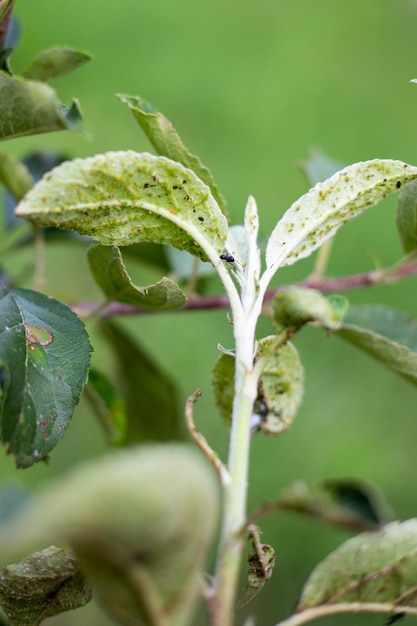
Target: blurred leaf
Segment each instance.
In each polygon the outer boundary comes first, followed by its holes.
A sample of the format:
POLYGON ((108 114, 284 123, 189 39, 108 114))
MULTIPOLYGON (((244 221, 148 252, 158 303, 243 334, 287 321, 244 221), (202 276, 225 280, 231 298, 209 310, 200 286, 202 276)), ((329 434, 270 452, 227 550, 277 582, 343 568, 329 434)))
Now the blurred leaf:
POLYGON ((392 522, 376 532, 363 533, 345 542, 316 567, 304 587, 297 610, 299 612, 317 606, 323 607, 341 603, 349 605, 355 604, 355 610, 360 610, 360 604, 376 604, 379 611, 407 613, 408 608, 417 607, 417 592, 416 588, 417 572, 417 519, 411 519, 404 522, 392 522))
MULTIPOLYGON (((258 341, 258 349, 256 359, 265 358, 265 364, 260 379, 258 389, 258 397, 254 405, 251 425, 253 432, 261 430, 267 434, 277 435, 286 430, 290 427, 301 402, 303 390, 303 369, 296 348, 290 343, 274 348, 276 337, 272 336, 258 341)), ((235 356, 224 352, 218 359, 213 367, 212 380, 215 399, 221 415, 228 425, 231 421, 234 393, 234 382, 235 356)))
POLYGON ((330 494, 334 502, 343 509, 345 509, 364 521, 377 526, 387 522, 392 518, 392 514, 388 505, 383 495, 375 486, 368 482, 362 480, 347 478, 334 478, 332 479, 327 479, 321 482, 322 488, 330 494))
POLYGON ((272 546, 260 543, 260 531, 255 527, 251 527, 250 531, 252 538, 252 549, 249 554, 247 559, 249 567, 246 584, 242 592, 239 600, 237 604, 237 608, 242 608, 249 602, 262 590, 266 583, 270 579, 275 563, 275 552, 272 546))
POLYGON ((203 165, 197 157, 189 152, 169 120, 161 113, 154 109, 150 103, 137 96, 131 96, 124 94, 118 94, 119 99, 130 108, 134 116, 158 154, 165 156, 181 164, 190 169, 210 188, 211 192, 222 212, 227 216, 226 202, 220 193, 209 169, 203 165))
POLYGON ((417 321, 401 311, 377 305, 351 307, 339 329, 335 331, 336 335, 359 348, 413 384, 417 386, 417 321))
POLYGON ((324 152, 317 148, 311 148, 309 158, 300 163, 300 167, 307 179, 308 183, 312 186, 327 179, 337 172, 343 169, 344 164, 327 156, 324 152))
POLYGON ((32 546, 48 541, 68 542, 75 553, 81 569, 93 587, 95 596, 116 623, 149 626, 166 623, 172 626, 186 626, 192 622, 195 605, 202 589, 201 578, 207 553, 218 519, 219 492, 217 479, 212 468, 202 454, 187 445, 169 443, 114 450, 109 454, 81 465, 67 477, 58 479, 55 484, 46 488, 30 506, 0 534, 0 555, 3 560, 32 546))
POLYGON ((284 489, 279 499, 275 502, 267 502, 259 508, 261 513, 277 511, 284 511, 296 513, 314 518, 334 526, 357 532, 368 530, 374 530, 392 519, 392 512, 384 497, 375 486, 367 482, 354 479, 330 479, 320 482, 316 487, 312 488, 302 481, 296 481, 284 489))
POLYGON ((42 51, 34 60, 31 65, 23 74, 28 79, 47 82, 67 74, 79 68, 91 60, 91 55, 83 51, 65 47, 57 47, 48 50, 42 51))
POLYGON ((70 554, 59 548, 52 546, 42 551, 35 553, 25 558, 21 563, 10 565, 4 568, 0 577, 0 603, 9 620, 10 626, 38 626, 48 617, 86 605, 92 598, 92 590, 79 571, 76 559, 70 554))
POLYGON ((25 80, 19 77, 12 77, 0 71, 0 140, 6 140, 24 136, 61 130, 78 130, 81 114, 77 105, 73 104, 70 109, 59 103, 55 91, 46 84, 36 81, 25 80))
POLYGON ((13 74, 10 64, 10 58, 13 52, 13 48, 5 48, 1 50, 0 51, 0 70, 6 74, 10 76, 14 75, 13 74))
POLYGON ((293 286, 281 291, 277 292, 273 299, 272 304, 273 318, 275 323, 279 329, 289 329, 293 331, 297 331, 304 325, 309 322, 314 322, 328 329, 337 329, 341 318, 348 308, 348 302, 344 297, 333 295, 330 299, 323 295, 320 291, 302 287, 293 286))
POLYGON ((86 395, 92 406, 106 434, 108 443, 117 446, 123 444, 126 438, 127 420, 124 399, 109 378, 95 368, 90 368, 88 383, 86 387, 86 395))
POLYGON ((19 200, 23 197, 28 190, 33 186, 33 179, 27 167, 16 157, 8 153, 0 152, 0 181, 13 196, 19 200))
POLYGON ((157 283, 146 287, 138 287, 133 284, 126 270, 119 248, 112 246, 104 246, 97 244, 88 249, 88 258, 91 271, 95 280, 105 294, 108 299, 152 310, 170 310, 183 307, 186 302, 185 295, 178 285, 165 277, 157 283))
POLYGON ((178 411, 177 389, 171 379, 162 371, 158 367, 142 349, 128 334, 115 324, 104 320, 100 327, 111 346, 117 359, 119 385, 124 397, 127 417, 126 443, 134 442, 180 440, 184 438, 183 421, 183 415, 178 411))
POLYGON ((19 511, 28 501, 30 494, 26 487, 18 483, 12 482, 6 482, 1 485, 0 490, 0 525, 3 524, 19 511))
POLYGON ((7 33, 5 43, 5 49, 10 48, 15 49, 18 45, 20 40, 21 34, 21 21, 13 15, 12 16, 8 25, 7 33))
POLYGON ((215 270, 211 263, 205 263, 197 259, 186 252, 170 246, 166 246, 165 251, 166 256, 169 262, 169 266, 172 273, 176 280, 181 281, 189 280, 196 272, 196 277, 199 279, 215 275, 215 270))
POLYGON ((0 368, 1 438, 7 445, 7 452, 14 454, 18 467, 27 467, 45 458, 63 436, 87 377, 91 349, 84 326, 78 318, 68 307, 45 295, 27 290, 15 289, 8 290, 4 286, 0 288, 0 368))
POLYGON ((14 0, 0 0, 0 20, 3 20, 8 10, 13 6, 14 2, 14 0))
POLYGON ((227 223, 209 190, 192 172, 181 165, 164 158, 145 153, 139 154, 132 151, 112 152, 84 159, 77 159, 63 163, 41 181, 26 195, 17 208, 17 215, 42 224, 73 230, 93 237, 103 244, 121 246, 144 241, 170 244, 206 260, 208 255, 213 262, 217 262, 227 235, 227 223))
POLYGON ((399 195, 397 207, 396 223, 404 253, 407 254, 417 249, 417 181, 412 181, 402 189, 399 195))
POLYGON ((271 272, 284 265, 290 265, 303 258, 308 256, 328 239, 333 236, 342 225, 371 206, 376 204, 384 197, 398 190, 400 186, 417 178, 417 168, 399 161, 389 160, 373 160, 348 166, 325 181, 317 184, 291 206, 277 224, 269 239, 266 250, 266 264, 271 272))

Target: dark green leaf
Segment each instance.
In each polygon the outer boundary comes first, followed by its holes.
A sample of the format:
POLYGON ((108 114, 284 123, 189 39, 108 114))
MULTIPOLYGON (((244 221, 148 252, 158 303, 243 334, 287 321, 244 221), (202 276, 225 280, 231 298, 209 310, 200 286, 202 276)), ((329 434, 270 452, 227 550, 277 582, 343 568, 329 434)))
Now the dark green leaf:
POLYGON ((325 479, 321 484, 325 491, 329 493, 336 504, 361 519, 366 523, 373 524, 377 526, 387 522, 392 516, 385 499, 379 490, 373 485, 362 480, 347 478, 337 478, 335 479, 325 479))
POLYGON ((126 436, 126 443, 134 442, 179 440, 184 438, 183 417, 178 409, 177 390, 171 379, 159 368, 133 339, 119 327, 109 322, 102 322, 102 329, 105 336, 110 343, 116 356, 118 373, 119 385, 124 397, 128 422, 126 436))
POLYGON ((412 181, 401 190, 398 199, 396 219, 396 223, 400 238, 403 250, 407 254, 417 249, 417 181, 412 181))
POLYGON ((2 417, 1 422, 1 437, 9 453, 14 453, 18 467, 26 467, 46 457, 62 437, 66 429, 87 377, 91 348, 82 322, 68 307, 49 297, 32 291, 0 287, 0 345, 1 373, 0 380, 2 417))
POLYGON ((13 48, 5 48, 2 50, 0 50, 0 70, 6 74, 10 76, 14 75, 13 74, 10 64, 10 58, 13 52, 13 48))
POLYGON ((217 264, 227 236, 227 223, 208 187, 190 170, 164 157, 157 157, 152 154, 127 152, 112 152, 88 158, 65 162, 51 172, 28 193, 18 206, 16 214, 43 225, 71 229, 94 238, 104 245, 126 246, 136 242, 148 242, 169 244, 217 264))
POLYGON ((89 400, 106 434, 107 440, 110 445, 119 445, 123 444, 126 438, 127 420, 124 399, 109 378, 95 368, 91 368, 89 374, 89 378, 86 390, 86 396, 89 400))
POLYGON ((55 91, 45 83, 34 81, 25 80, 19 77, 12 77, 0 71, 0 141, 25 136, 68 129, 74 130, 78 129, 80 116, 79 109, 76 105, 68 109, 59 103, 55 91))
POLYGON ((46 618, 66 611, 75 609, 85 605, 92 599, 92 590, 80 573, 76 559, 70 554, 59 548, 52 546, 42 551, 35 553, 27 557, 20 563, 7 566, 3 569, 0 578, 0 603, 9 620, 10 626, 38 626, 46 618))
POLYGON ((417 519, 411 519, 404 522, 392 522, 379 531, 360 534, 344 543, 315 568, 303 590, 298 608, 298 612, 317 606, 323 607, 338 604, 346 604, 349 611, 349 605, 355 604, 355 610, 360 610, 361 604, 376 605, 379 611, 407 613, 408 608, 417 607, 417 519))
POLYGON ((43 51, 35 58, 31 65, 23 74, 28 79, 46 82, 65 75, 79 68, 91 60, 91 56, 86 52, 66 47, 58 47, 43 51))
POLYGON ((352 307, 344 318, 340 328, 334 332, 340 337, 364 351, 384 365, 406 379, 413 384, 417 386, 417 321, 401 311, 377 305, 352 307))
POLYGON ((186 303, 185 295, 178 285, 167 278, 163 279, 157 283, 146 287, 138 287, 132 283, 131 279, 126 270, 119 248, 112 246, 103 246, 99 244, 90 247, 88 253, 89 264, 94 278, 109 300, 119 301, 127 304, 152 310, 168 310, 180 308, 186 303))
POLYGON ((137 121, 143 130, 158 154, 165 156, 177 162, 194 171, 197 176, 209 187, 213 196, 224 214, 227 215, 226 203, 219 191, 211 173, 208 168, 204 166, 196 156, 190 153, 183 143, 181 139, 169 120, 161 113, 155 110, 150 103, 142 99, 138 96, 131 96, 123 94, 118 94, 118 96, 123 103, 128 105, 137 121))
POLYGON ((343 169, 345 164, 332 159, 319 149, 317 148, 311 149, 309 158, 301 162, 300 166, 307 179, 309 184, 313 186, 318 183, 324 181, 337 172, 343 169))

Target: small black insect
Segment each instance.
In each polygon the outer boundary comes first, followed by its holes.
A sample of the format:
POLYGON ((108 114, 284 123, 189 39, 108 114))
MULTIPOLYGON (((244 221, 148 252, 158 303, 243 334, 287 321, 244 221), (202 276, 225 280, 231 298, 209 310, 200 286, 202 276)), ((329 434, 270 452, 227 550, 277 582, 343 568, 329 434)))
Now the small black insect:
POLYGON ((406 614, 404 612, 401 612, 393 614, 387 618, 386 623, 385 621, 386 626, 390 626, 396 622, 404 617, 405 617, 406 614))
POLYGON ((225 249, 222 253, 219 258, 224 261, 228 263, 234 263, 235 261, 235 259, 233 255, 231 254, 225 249))
POLYGON ((399 189, 401 186, 401 181, 397 181, 396 183, 396 187, 399 189))

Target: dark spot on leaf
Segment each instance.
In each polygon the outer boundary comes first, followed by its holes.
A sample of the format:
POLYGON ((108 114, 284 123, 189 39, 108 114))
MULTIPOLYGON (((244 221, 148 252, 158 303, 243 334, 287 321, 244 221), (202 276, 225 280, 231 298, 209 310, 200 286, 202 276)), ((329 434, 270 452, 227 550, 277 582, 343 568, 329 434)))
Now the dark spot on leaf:
POLYGON ((204 222, 204 218, 200 216, 199 218, 198 216, 199 221, 204 222))
POLYGON ((190 197, 188 194, 184 196, 184 200, 188 201, 189 199, 190 201, 190 197))
POLYGON ((182 181, 184 185, 185 184, 188 182, 185 180, 182 181))
POLYGON ((178 186, 177 185, 173 185, 172 189, 173 188, 174 189, 178 189, 178 186))
POLYGON ((406 613, 402 612, 398 613, 396 613, 389 616, 385 622, 386 626, 390 626, 396 622, 404 617, 405 617, 406 613))
POLYGON ((149 183, 145 183, 143 186, 144 189, 145 187, 145 189, 149 187, 149 183))
POLYGON ((401 187, 401 181, 397 181, 396 186, 398 189, 401 187))

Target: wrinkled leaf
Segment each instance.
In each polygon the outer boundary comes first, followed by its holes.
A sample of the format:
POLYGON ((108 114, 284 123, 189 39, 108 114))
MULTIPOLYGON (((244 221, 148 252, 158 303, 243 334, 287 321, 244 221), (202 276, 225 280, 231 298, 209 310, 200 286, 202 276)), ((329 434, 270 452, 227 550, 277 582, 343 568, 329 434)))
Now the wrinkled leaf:
POLYGON ((95 596, 117 623, 147 626, 166 623, 172 626, 186 626, 191 623, 196 602, 201 592, 201 578, 207 551, 217 523, 219 494, 216 476, 206 459, 188 445, 170 443, 115 450, 111 454, 86 463, 45 490, 18 518, 0 533, 0 553, 2 560, 15 553, 26 552, 27 546, 40 545, 46 541, 68 542, 75 553, 82 571, 93 587, 95 596))
POLYGON ((118 386, 124 398, 127 418, 126 443, 134 442, 180 440, 184 438, 183 415, 178 409, 177 388, 168 375, 158 367, 132 337, 115 324, 103 321, 101 327, 114 352, 117 362, 118 386))
POLYGON ((208 187, 190 170, 164 157, 157 157, 152 154, 127 152, 111 152, 93 157, 65 162, 50 173, 31 190, 20 203, 16 211, 17 215, 44 225, 50 225, 73 230, 97 239, 102 244, 122 246, 137 242, 147 241, 172 245, 204 259, 217 262, 227 235, 227 223, 208 187))
POLYGON ((413 384, 417 386, 417 321, 401 311, 378 305, 352 307, 344 318, 340 328, 334 333, 338 336, 359 348, 413 384))
POLYGON ((417 249, 417 181, 412 181, 402 189, 398 199, 396 219, 396 223, 402 245, 403 251, 407 254, 417 249))
POLYGON ((266 264, 270 271, 274 271, 283 265, 290 265, 300 259, 308 256, 328 239, 333 236, 342 225, 382 199, 386 196, 398 190, 400 186, 417 178, 417 168, 399 161, 389 160, 373 160, 348 166, 325 181, 317 184, 290 207, 278 223, 270 236, 266 250, 266 264))
POLYGON ((92 597, 92 591, 79 570, 76 559, 69 553, 59 548, 53 546, 26 557, 21 563, 6 566, 3 570, 0 577, 0 603, 9 620, 10 626, 37 626, 42 623, 45 618, 70 610, 78 608, 88 603, 92 597))
POLYGON ((86 52, 66 47, 58 47, 43 51, 36 57, 29 68, 22 74, 28 79, 47 82, 67 74, 79 68, 91 60, 91 56, 86 52))
MULTIPOLYGON (((267 434, 278 435, 290 427, 301 402, 303 391, 303 369, 296 349, 290 342, 274 350, 275 336, 263 338, 258 343, 257 359, 265 356, 265 364, 260 379, 258 389, 258 397, 254 405, 251 423, 252 431, 261 430, 267 434)), ((216 403, 223 419, 230 424, 232 414, 234 391, 234 379, 235 357, 228 353, 223 353, 214 364, 212 375, 212 381, 216 403)))
POLYGON ((127 424, 127 419, 124 399, 109 378, 95 368, 91 368, 89 374, 89 379, 86 388, 86 396, 90 402, 102 426, 109 444, 117 446, 123 444, 126 438, 127 424))
POLYGON ((126 270, 119 248, 112 246, 104 246, 97 244, 89 248, 88 255, 89 264, 94 278, 109 300, 112 300, 152 310, 170 310, 183 307, 186 302, 185 295, 178 285, 165 277, 157 283, 146 287, 138 287, 132 283, 131 279, 126 270))
POLYGON ((15 289, 9 290, 3 286, 0 290, 0 377, 1 439, 7 446, 7 452, 14 454, 18 467, 27 467, 47 456, 64 434, 87 377, 91 349, 84 326, 77 316, 65 305, 45 295, 27 290, 15 289))
POLYGON ((318 605, 322 607, 341 603, 346 604, 356 603, 356 610, 360 610, 360 604, 377 604, 380 611, 401 611, 406 613, 408 608, 417 607, 417 519, 411 519, 404 522, 393 522, 383 527, 380 531, 363 533, 345 542, 316 567, 304 587, 298 607, 299 612, 318 605))
POLYGON ((208 168, 204 166, 196 156, 190 153, 183 143, 181 139, 169 120, 161 113, 155 110, 150 103, 145 101, 137 96, 131 96, 124 94, 118 94, 119 99, 130 108, 134 116, 158 154, 165 156, 179 163, 192 170, 210 189, 212 194, 223 213, 227 215, 226 203, 219 191, 211 173, 208 168))
POLYGON ((310 151, 310 156, 305 160, 300 163, 300 167, 307 179, 310 185, 314 185, 327 179, 337 172, 343 169, 344 165, 342 162, 333 159, 317 148, 312 148, 310 151))
POLYGON ((82 118, 78 105, 74 103, 69 110, 58 101, 55 91, 46 84, 36 81, 25 80, 19 77, 12 77, 2 72, 0 76, 0 140, 12 139, 19 137, 67 129, 72 130, 77 130, 82 118))
POLYGON ((275 552, 272 546, 265 543, 261 543, 260 538, 260 532, 257 527, 251 526, 249 530, 252 538, 252 549, 249 554, 247 559, 249 567, 246 584, 241 594, 236 608, 242 608, 249 602, 262 590, 266 583, 271 577, 275 563, 275 552))
POLYGON ((319 291, 302 287, 293 286, 278 292, 274 297, 272 303, 273 318, 278 328, 288 329, 295 331, 299 329, 308 322, 314 322, 329 329, 337 329, 341 318, 347 309, 347 300, 341 296, 328 298, 319 291))

